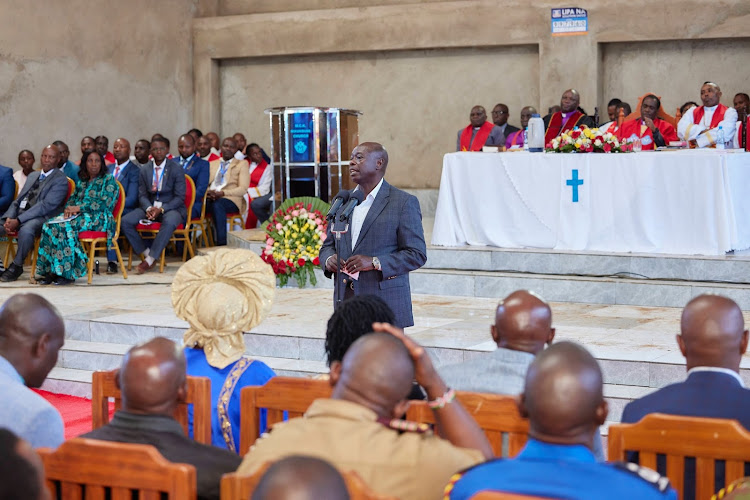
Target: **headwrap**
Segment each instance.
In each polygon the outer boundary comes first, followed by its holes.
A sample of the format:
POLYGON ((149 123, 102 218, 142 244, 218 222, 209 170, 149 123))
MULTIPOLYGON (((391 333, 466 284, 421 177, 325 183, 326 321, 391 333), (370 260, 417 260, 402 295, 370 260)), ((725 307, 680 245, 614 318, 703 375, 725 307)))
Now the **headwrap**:
POLYGON ((248 250, 221 248, 193 258, 181 266, 174 279, 172 287, 172 302, 176 316, 189 323, 190 327, 184 334, 185 347, 202 347, 207 360, 211 366, 221 369, 240 359, 245 350, 243 332, 248 331, 260 324, 271 309, 275 293, 276 278, 271 267, 256 254, 248 250))

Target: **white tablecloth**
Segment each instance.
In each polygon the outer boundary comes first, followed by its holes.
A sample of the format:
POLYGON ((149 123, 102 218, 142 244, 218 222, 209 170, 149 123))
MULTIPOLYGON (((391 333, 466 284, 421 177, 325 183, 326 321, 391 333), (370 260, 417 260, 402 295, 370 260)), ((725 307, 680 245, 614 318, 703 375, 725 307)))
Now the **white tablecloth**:
POLYGON ((728 251, 750 248, 750 153, 712 150, 681 150, 616 154, 495 153, 452 153, 445 155, 432 242, 442 246, 483 245, 511 248, 539 248, 620 252, 721 255, 728 251), (578 187, 578 201, 573 202, 574 169, 582 183, 578 187))

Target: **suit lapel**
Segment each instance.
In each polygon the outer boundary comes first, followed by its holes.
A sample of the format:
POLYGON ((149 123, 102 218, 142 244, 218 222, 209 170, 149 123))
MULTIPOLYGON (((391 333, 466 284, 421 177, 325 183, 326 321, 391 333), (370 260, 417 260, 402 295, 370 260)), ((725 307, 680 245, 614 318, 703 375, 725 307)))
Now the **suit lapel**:
MULTIPOLYGON (((352 254, 354 254, 357 247, 359 247, 369 229, 374 221, 381 213, 387 204, 390 193, 390 186, 387 182, 383 180, 383 183, 371 207, 370 208, 364 221, 358 237, 357 245, 352 250, 352 254)), ((351 246, 351 235, 349 241, 351 246)))

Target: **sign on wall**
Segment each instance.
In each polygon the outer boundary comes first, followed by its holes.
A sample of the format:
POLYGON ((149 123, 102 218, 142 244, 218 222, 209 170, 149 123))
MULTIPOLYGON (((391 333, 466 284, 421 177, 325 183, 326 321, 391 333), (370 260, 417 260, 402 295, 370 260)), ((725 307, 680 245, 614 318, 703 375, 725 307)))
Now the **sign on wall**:
POLYGON ((551 9, 551 32, 552 36, 585 35, 588 31, 588 15, 585 9, 570 7, 560 8, 551 9))

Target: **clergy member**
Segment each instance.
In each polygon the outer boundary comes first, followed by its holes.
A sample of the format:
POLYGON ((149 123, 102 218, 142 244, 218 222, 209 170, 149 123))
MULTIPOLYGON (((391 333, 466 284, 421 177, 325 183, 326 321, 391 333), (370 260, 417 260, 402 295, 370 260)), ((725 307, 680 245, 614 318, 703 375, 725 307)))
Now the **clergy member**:
POLYGON ((485 108, 477 105, 472 108, 470 115, 470 125, 463 129, 458 131, 457 138, 457 151, 482 151, 483 146, 503 146, 506 142, 501 128, 491 122, 487 121, 487 116, 485 108))
POLYGON ((678 141, 677 135, 673 125, 662 119, 658 115, 665 116, 666 114, 662 108, 660 99, 655 94, 649 94, 643 97, 640 108, 640 117, 635 119, 625 121, 620 129, 617 133, 618 139, 630 141, 640 140, 642 145, 642 150, 650 150, 668 145, 672 141, 678 141))
POLYGON ((585 126, 590 128, 594 127, 593 119, 585 114, 578 110, 580 103, 580 94, 574 89, 568 89, 563 93, 560 104, 561 111, 549 114, 544 117, 545 132, 545 144, 549 143, 557 136, 576 127, 580 127, 585 126))
POLYGON ((750 113, 750 96, 746 93, 739 93, 735 95, 733 102, 733 106, 738 115, 737 130, 734 140, 734 148, 741 148, 741 142, 742 130, 747 119, 748 113, 750 113))
POLYGON ((533 114, 537 113, 536 109, 531 106, 527 106, 522 108, 520 116, 521 128, 518 130, 508 135, 505 146, 506 146, 506 150, 514 146, 522 148, 524 143, 524 131, 528 125, 528 122, 533 114))
POLYGON ((722 93, 718 85, 712 82, 705 82, 701 88, 701 100, 703 105, 689 109, 684 113, 678 124, 678 135, 681 140, 688 141, 693 148, 715 147, 717 139, 718 129, 721 126, 723 133, 723 143, 732 142, 736 130, 737 112, 734 108, 730 108, 720 103, 722 93))

